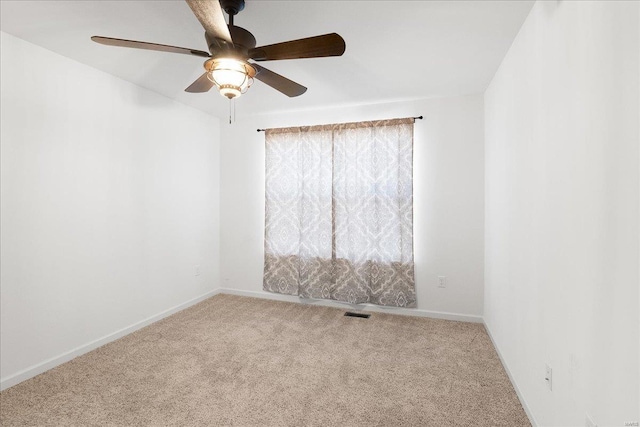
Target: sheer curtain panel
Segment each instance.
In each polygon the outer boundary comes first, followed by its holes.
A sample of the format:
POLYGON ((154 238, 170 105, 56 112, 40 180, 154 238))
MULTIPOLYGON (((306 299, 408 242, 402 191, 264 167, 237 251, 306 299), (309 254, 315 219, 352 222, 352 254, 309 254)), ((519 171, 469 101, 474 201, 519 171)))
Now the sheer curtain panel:
POLYGON ((416 307, 414 280, 412 182, 413 118, 380 121, 266 130, 266 192, 264 290, 310 298, 332 299, 352 303, 368 303, 390 306, 416 307))

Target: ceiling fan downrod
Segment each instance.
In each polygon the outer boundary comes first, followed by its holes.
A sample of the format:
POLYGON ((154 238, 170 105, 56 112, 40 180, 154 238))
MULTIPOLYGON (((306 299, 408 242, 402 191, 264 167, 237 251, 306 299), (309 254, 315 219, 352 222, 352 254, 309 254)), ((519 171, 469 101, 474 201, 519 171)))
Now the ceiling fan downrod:
POLYGON ((245 0, 220 0, 220 4, 223 10, 228 14, 229 18, 229 26, 233 26, 234 16, 244 9, 245 5, 245 0))

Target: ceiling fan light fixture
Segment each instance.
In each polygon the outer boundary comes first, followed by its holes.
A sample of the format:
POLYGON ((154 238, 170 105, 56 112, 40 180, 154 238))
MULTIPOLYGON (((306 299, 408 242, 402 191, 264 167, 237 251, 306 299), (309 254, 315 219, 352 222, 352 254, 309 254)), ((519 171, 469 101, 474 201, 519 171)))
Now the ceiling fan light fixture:
POLYGON ((139 41, 99 36, 90 37, 94 42, 106 45, 183 54, 207 58, 204 65, 205 71, 184 90, 190 93, 206 93, 215 86, 223 97, 233 99, 245 93, 253 82, 254 77, 276 90, 289 97, 296 97, 305 93, 307 88, 258 64, 262 61, 327 57, 344 55, 346 47, 344 39, 336 33, 325 34, 256 47, 256 40, 251 32, 234 24, 234 15, 243 10, 245 0, 185 0, 188 6, 204 29, 208 51, 139 41), (229 16, 228 23, 224 16, 223 8, 229 16), (249 63, 250 59, 259 63, 249 63))
POLYGON ((218 58, 207 61, 205 67, 208 71, 207 76, 217 87, 221 95, 229 99, 237 98, 247 91, 253 82, 253 79, 256 74, 256 69, 247 62, 231 58, 218 58))

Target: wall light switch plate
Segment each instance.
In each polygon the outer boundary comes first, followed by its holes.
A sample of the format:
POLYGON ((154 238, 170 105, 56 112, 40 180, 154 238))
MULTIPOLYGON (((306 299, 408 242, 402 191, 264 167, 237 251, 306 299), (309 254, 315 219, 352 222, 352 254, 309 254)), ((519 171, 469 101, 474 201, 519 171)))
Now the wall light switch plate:
POLYGON ((446 288, 446 277, 444 276, 438 276, 438 287, 441 288, 446 288))
POLYGON ((195 276, 199 276, 201 273, 200 265, 198 264, 194 266, 194 274, 195 276))

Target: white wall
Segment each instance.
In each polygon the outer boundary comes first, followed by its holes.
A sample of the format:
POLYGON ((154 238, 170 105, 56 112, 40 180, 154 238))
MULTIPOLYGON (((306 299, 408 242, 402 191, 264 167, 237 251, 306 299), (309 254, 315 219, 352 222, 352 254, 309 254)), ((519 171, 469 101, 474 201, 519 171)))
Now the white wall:
POLYGON ((2 388, 65 360, 65 353, 86 345, 207 293, 218 287, 219 120, 213 117, 9 35, 1 33, 1 366, 2 388), (201 275, 193 276, 195 264, 201 265, 201 275))
POLYGON ((622 426, 626 422, 639 421, 639 329, 638 325, 639 277, 639 106, 639 2, 589 2, 551 1, 536 3, 485 95, 486 218, 485 273, 485 321, 536 423, 547 426, 584 426, 587 412, 599 426, 622 426), (545 362, 553 368, 553 391, 549 391, 544 380, 545 362))
POLYGON ((264 221, 264 133, 255 132, 257 128, 264 128, 370 120, 423 115, 426 119, 416 121, 414 147, 414 249, 418 310, 453 313, 481 317, 483 304, 483 218, 484 213, 483 99, 482 94, 464 97, 409 101, 374 105, 337 107, 324 110, 303 111, 243 118, 242 98, 238 99, 237 120, 233 125, 222 124, 221 174, 221 275, 223 287, 248 292, 262 293, 264 221), (437 288, 437 275, 448 277, 448 288, 437 288))

